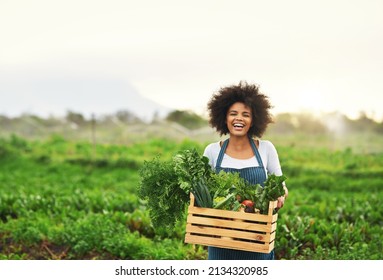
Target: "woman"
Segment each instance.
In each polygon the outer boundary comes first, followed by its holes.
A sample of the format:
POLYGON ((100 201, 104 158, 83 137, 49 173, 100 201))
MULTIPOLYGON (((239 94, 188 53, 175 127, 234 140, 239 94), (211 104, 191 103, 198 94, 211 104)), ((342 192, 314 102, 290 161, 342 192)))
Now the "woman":
MULTIPOLYGON (((224 141, 209 144, 205 149, 204 154, 209 160, 211 166, 217 172, 223 170, 227 172, 239 172, 241 177, 253 184, 264 184, 268 174, 282 175, 282 172, 277 152, 274 146, 270 141, 260 140, 268 125, 272 121, 272 117, 269 111, 271 107, 268 97, 261 93, 258 86, 242 82, 237 85, 222 88, 215 94, 214 94, 208 104, 208 108, 211 126, 217 130, 221 136, 229 133, 229 138, 224 141)), ((270 254, 212 247, 208 247, 208 259, 261 259, 270 260, 274 259, 274 249, 270 254)), ((288 193, 286 186, 284 186, 285 191, 285 195, 278 199, 278 208, 282 208, 288 193)))

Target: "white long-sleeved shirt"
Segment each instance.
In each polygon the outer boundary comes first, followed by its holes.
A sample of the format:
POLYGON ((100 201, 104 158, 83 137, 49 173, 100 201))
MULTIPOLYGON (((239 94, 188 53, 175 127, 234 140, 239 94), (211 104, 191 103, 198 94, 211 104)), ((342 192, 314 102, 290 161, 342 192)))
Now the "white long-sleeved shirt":
MULTIPOLYGON (((258 150, 260 154, 265 170, 266 174, 274 174, 278 176, 282 175, 282 171, 281 168, 278 154, 274 145, 270 141, 266 140, 259 140, 259 145, 258 150)), ((238 169, 249 167, 259 166, 257 159, 255 155, 248 159, 238 159, 231 157, 225 153, 221 165, 221 167, 235 168, 238 169)), ((220 142, 216 142, 210 144, 205 148, 204 155, 209 158, 209 164, 215 169, 218 157, 221 147, 220 142)))

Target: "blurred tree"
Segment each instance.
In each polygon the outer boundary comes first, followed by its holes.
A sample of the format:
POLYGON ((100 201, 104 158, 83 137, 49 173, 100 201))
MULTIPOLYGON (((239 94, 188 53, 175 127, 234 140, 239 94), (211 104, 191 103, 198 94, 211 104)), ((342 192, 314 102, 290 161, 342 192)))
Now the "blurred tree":
POLYGON ((299 133, 314 134, 320 134, 327 133, 329 128, 324 124, 323 120, 319 119, 312 115, 307 113, 282 113, 277 115, 275 119, 275 123, 270 127, 270 131, 272 132, 284 134, 290 133, 291 134, 299 132, 299 133))
POLYGON ((359 115, 359 118, 352 122, 352 126, 353 130, 361 132, 360 131, 368 132, 366 131, 373 131, 376 127, 376 122, 372 119, 367 116, 366 112, 361 111, 359 115))
POLYGON ((380 134, 383 134, 383 122, 379 122, 381 123, 377 123, 375 127, 374 131, 380 134))
POLYGON ((195 113, 190 111, 186 111, 176 110, 171 112, 170 112, 166 118, 166 120, 170 121, 175 122, 189 129, 195 129, 203 127, 207 125, 207 120, 203 118, 195 113))
POLYGON ((2 129, 6 126, 11 126, 12 124, 12 119, 4 115, 0 115, 0 124, 2 129))
POLYGON ((327 129, 325 125, 318 119, 313 116, 313 115, 305 113, 302 113, 297 115, 298 129, 303 132, 311 134, 322 134, 327 133, 327 129))
POLYGON ((124 123, 138 122, 142 122, 140 118, 138 117, 133 113, 127 110, 118 110, 115 115, 118 120, 124 123))
POLYGON ((78 113, 68 110, 65 119, 69 122, 73 123, 79 126, 83 125, 86 121, 86 120, 82 114, 80 113, 78 113))
POLYGON ((291 134, 296 132, 297 127, 296 118, 290 113, 282 113, 277 115, 275 119, 275 123, 273 123, 269 130, 272 132, 284 134, 291 134))

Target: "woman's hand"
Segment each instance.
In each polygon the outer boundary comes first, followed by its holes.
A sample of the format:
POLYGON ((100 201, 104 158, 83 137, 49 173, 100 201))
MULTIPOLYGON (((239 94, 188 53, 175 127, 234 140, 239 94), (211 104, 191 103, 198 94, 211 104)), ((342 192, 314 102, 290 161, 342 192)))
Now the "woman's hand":
POLYGON ((283 187, 285 191, 285 194, 282 196, 278 198, 277 207, 278 209, 282 208, 288 195, 288 190, 285 184, 284 185, 283 187))

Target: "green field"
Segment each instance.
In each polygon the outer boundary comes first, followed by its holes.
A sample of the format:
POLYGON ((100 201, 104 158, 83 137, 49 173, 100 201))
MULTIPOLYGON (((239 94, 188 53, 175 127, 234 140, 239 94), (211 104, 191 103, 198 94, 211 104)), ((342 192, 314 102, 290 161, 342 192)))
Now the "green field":
MULTIPOLYGON (((169 159, 173 154, 182 149, 197 148, 201 153, 208 142, 185 140, 153 139, 124 145, 102 144, 93 145, 86 141, 69 141, 60 136, 52 136, 46 140, 28 140, 15 136, 0 138, 0 259, 157 259, 206 259, 207 253, 203 246, 190 245, 183 242, 185 222, 181 221, 174 232, 170 233, 153 228, 144 201, 140 201, 136 196, 139 179, 138 172, 144 161, 160 154, 164 160, 169 159)), ((364 141, 362 146, 358 146, 351 140, 345 145, 340 145, 332 139, 316 137, 276 137, 271 139, 277 147, 290 192, 285 206, 279 213, 276 241, 276 259, 365 259, 383 259, 383 160, 382 141, 369 138, 370 145, 364 141)))

